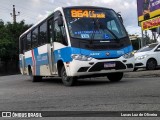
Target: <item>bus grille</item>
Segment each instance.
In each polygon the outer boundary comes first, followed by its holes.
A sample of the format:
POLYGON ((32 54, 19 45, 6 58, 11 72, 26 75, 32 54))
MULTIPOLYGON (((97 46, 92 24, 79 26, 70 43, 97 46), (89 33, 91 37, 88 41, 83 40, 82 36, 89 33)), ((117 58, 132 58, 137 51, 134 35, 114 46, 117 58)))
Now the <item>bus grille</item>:
POLYGON ((89 72, 92 72, 104 70, 116 69, 114 70, 126 69, 126 67, 122 62, 118 61, 112 61, 110 62, 115 62, 116 66, 113 68, 104 68, 104 64, 107 62, 99 62, 92 66, 89 70, 89 72))

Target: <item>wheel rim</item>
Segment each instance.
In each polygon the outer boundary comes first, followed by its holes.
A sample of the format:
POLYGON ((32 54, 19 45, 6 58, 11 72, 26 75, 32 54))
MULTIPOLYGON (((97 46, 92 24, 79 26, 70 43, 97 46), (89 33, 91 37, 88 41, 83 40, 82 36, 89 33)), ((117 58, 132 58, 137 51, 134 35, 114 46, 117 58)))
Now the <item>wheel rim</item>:
POLYGON ((149 61, 147 65, 148 65, 148 69, 153 70, 151 69, 155 69, 156 64, 155 66, 155 61, 151 60, 152 61, 149 61))

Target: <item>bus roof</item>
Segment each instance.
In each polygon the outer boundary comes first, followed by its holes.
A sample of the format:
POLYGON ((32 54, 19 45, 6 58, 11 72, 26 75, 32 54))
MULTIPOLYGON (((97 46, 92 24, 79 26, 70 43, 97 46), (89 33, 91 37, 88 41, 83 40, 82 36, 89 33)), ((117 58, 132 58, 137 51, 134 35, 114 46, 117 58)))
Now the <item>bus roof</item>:
POLYGON ((104 9, 111 9, 109 8, 97 6, 69 6, 67 7, 63 7, 64 9, 67 8, 65 9, 70 8, 68 9, 73 8, 91 8, 104 9))

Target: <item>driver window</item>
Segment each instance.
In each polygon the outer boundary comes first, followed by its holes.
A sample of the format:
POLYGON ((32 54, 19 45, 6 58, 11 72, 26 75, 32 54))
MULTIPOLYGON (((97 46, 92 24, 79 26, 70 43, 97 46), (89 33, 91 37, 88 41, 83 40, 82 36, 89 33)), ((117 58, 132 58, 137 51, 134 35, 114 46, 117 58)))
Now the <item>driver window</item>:
POLYGON ((54 31, 55 39, 54 38, 55 42, 62 42, 62 33, 60 27, 58 25, 58 21, 55 21, 54 27, 54 31))
POLYGON ((67 45, 67 37, 65 29, 65 28, 64 24, 63 26, 59 26, 58 23, 58 17, 59 17, 61 13, 58 11, 56 13, 55 11, 54 18, 55 18, 54 23, 54 40, 55 42, 59 42, 65 45, 67 45))

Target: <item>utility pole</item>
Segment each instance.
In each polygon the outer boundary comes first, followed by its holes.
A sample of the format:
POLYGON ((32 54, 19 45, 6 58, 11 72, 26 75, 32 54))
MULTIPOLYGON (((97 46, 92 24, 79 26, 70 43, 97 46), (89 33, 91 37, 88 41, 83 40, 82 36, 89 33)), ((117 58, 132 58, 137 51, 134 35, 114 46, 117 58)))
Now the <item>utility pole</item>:
POLYGON ((10 13, 11 17, 13 17, 13 23, 16 23, 16 17, 20 15, 20 13, 19 11, 17 15, 15 9, 15 5, 13 5, 13 13, 10 13))

